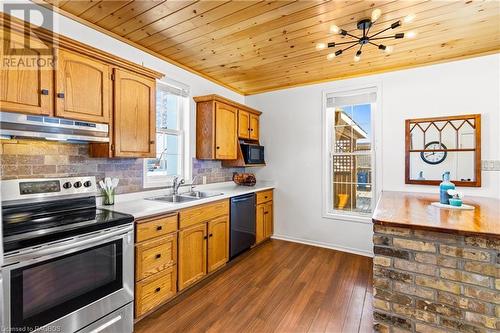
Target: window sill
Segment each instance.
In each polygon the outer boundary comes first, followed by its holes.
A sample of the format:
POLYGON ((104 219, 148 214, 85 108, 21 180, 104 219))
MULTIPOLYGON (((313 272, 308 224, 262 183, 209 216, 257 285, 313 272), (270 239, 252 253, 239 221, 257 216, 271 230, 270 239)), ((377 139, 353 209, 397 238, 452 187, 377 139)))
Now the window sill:
POLYGON ((329 212, 324 212, 323 214, 323 218, 340 221, 345 222, 351 222, 365 224, 372 224, 372 220, 371 216, 363 216, 351 214, 344 214, 329 212))

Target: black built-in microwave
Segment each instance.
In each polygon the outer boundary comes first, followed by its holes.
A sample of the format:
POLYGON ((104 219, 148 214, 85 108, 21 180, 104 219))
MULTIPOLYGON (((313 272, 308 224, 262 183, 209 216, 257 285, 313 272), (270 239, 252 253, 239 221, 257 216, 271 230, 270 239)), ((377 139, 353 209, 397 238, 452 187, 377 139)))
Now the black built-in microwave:
POLYGON ((248 143, 242 142, 240 143, 243 156, 246 164, 265 164, 264 155, 264 146, 260 146, 259 144, 248 143))

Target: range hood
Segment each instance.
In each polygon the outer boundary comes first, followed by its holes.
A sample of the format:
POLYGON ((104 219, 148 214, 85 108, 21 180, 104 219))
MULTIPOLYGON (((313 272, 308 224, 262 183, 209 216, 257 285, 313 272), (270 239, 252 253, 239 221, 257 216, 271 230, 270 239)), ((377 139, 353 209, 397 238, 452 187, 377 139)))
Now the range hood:
POLYGON ((0 135, 3 137, 19 137, 34 138, 61 141, 88 142, 109 142, 109 137, 108 133, 109 129, 108 125, 52 117, 42 116, 27 115, 5 112, 0 112, 0 135))

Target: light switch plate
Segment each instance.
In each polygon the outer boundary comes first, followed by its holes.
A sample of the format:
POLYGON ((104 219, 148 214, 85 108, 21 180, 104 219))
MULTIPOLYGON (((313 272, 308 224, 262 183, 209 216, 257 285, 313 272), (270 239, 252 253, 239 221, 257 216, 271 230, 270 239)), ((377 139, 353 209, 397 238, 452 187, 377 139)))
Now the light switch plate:
POLYGON ((481 167, 482 171, 500 171, 500 160, 482 160, 481 163, 481 167))

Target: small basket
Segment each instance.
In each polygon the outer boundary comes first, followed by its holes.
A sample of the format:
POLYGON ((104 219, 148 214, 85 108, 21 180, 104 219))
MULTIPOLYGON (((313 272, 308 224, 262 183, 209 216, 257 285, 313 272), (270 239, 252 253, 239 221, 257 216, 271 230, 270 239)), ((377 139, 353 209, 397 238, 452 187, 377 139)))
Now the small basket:
POLYGON ((248 186, 255 186, 256 183, 256 179, 254 174, 250 173, 239 173, 235 172, 234 174, 233 172, 233 180, 237 185, 248 186))

